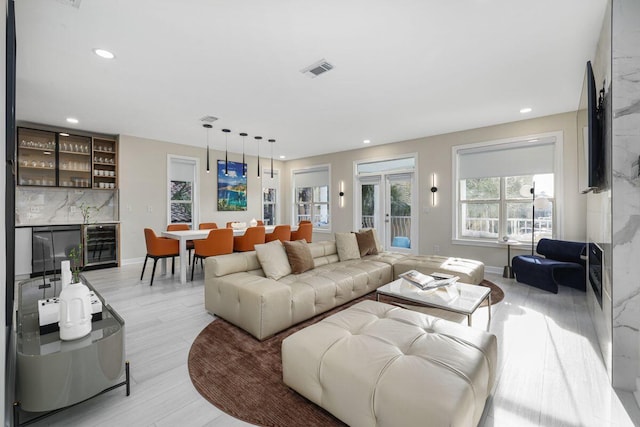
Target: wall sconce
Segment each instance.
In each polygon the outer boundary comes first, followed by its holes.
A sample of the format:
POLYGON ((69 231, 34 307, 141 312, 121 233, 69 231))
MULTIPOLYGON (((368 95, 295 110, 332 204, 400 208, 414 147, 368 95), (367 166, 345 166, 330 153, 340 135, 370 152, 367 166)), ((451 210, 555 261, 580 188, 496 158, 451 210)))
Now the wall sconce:
POLYGON ((437 200, 437 196, 436 194, 438 190, 436 182, 436 175, 434 172, 432 175, 432 185, 430 189, 430 190, 432 194, 432 206, 436 206, 437 200))
POLYGON ((339 193, 340 201, 340 206, 341 208, 344 207, 344 198, 345 194, 344 189, 344 181, 340 181, 340 189, 339 193))

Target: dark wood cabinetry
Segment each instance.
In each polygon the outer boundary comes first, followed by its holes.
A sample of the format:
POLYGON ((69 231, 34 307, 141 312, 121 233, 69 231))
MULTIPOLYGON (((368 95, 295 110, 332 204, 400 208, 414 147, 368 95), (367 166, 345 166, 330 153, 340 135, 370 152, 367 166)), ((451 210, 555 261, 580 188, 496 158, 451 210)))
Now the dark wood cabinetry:
POLYGON ((18 127, 18 151, 17 168, 18 174, 17 184, 21 186, 72 187, 76 188, 117 189, 117 139, 106 138, 101 136, 75 135, 62 131, 37 129, 24 127, 18 127))

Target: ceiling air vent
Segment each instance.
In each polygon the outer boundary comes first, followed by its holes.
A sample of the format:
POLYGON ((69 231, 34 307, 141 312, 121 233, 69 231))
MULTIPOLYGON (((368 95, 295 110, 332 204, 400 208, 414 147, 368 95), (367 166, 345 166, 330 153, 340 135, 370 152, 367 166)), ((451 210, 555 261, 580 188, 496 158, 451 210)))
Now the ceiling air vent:
POLYGON ((301 74, 302 73, 312 78, 314 78, 328 71, 333 70, 334 66, 323 59, 301 70, 301 74))
POLYGON ((212 123, 218 120, 218 118, 213 116, 205 116, 201 118, 200 121, 207 123, 212 123))

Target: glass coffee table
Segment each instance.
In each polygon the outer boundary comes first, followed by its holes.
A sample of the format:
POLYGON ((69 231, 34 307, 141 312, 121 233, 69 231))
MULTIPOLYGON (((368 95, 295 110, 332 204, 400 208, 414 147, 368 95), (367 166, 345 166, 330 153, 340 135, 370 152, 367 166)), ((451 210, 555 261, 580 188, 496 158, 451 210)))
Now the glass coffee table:
POLYGON ((403 279, 398 279, 377 289, 376 294, 377 301, 380 301, 381 296, 389 298, 391 303, 401 303, 410 304, 427 307, 432 307, 460 314, 467 316, 467 322, 470 327, 472 324, 472 315, 485 299, 487 301, 488 315, 487 330, 489 330, 491 318, 491 289, 483 286, 466 284, 457 282, 447 286, 429 290, 421 290, 403 279))

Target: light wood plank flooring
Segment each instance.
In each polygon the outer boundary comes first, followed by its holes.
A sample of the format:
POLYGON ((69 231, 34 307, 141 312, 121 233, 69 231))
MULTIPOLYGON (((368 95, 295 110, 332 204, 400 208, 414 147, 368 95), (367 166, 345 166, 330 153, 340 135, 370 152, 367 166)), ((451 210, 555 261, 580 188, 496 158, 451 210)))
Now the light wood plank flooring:
MULTIPOLYGON (((565 288, 555 295, 488 273, 488 279, 501 286, 505 293, 505 300, 492 307, 491 332, 498 336, 499 360, 497 383, 479 425, 488 427, 553 426, 631 426, 640 419, 640 413, 631 393, 616 393, 611 388, 600 356, 593 326, 586 310, 584 293, 565 288), (631 408, 626 412, 621 401, 631 408)), ((196 270, 196 281, 180 285, 178 276, 157 276, 151 288, 147 276, 144 281, 138 280, 142 265, 132 265, 119 268, 86 272, 86 276, 112 306, 126 321, 126 352, 131 363, 132 395, 125 398, 124 388, 118 389, 55 415, 34 425, 77 426, 207 426, 217 427, 248 425, 220 411, 200 396, 191 384, 187 368, 188 351, 196 335, 215 318, 205 312, 203 302, 203 276, 201 270, 196 270)), ((474 327, 485 328, 487 317, 487 308, 480 308, 474 316, 474 327)))

